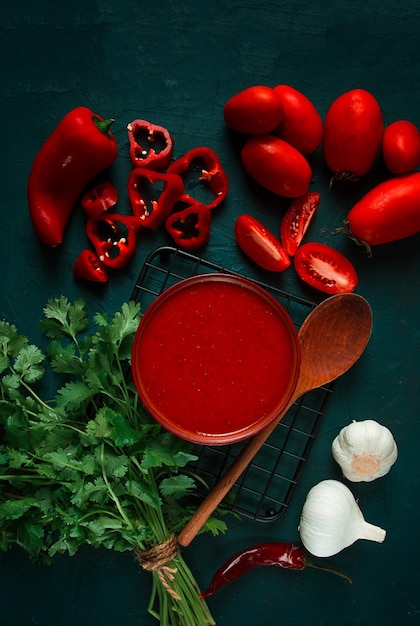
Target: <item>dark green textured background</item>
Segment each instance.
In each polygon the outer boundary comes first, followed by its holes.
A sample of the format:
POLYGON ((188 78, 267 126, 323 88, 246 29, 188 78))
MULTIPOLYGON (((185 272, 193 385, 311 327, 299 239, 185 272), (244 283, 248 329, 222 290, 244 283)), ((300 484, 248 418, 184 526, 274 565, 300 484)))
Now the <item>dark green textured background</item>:
MULTIPOLYGON (((299 284, 292 267, 279 277, 258 272, 237 250, 232 233, 234 219, 244 211, 255 215, 276 233, 287 203, 251 185, 239 164, 238 145, 224 127, 222 109, 229 96, 253 84, 291 84, 311 98, 323 116, 333 98, 354 87, 368 88, 379 100, 386 123, 405 117, 420 126, 420 4, 416 1, 295 2, 278 0, 198 1, 75 0, 71 3, 22 0, 2 0, 0 11, 0 82, 1 158, 0 257, 2 265, 0 316, 13 322, 36 343, 40 338, 36 326, 47 298, 56 295, 86 298, 92 309, 114 312, 129 295, 145 257, 157 246, 168 242, 163 230, 141 237, 135 257, 128 267, 112 275, 108 287, 99 290, 73 281, 71 266, 86 242, 82 210, 75 211, 60 249, 48 251, 36 240, 27 214, 26 181, 36 151, 64 114, 77 105, 87 105, 105 117, 113 117, 120 154, 110 176, 120 191, 120 212, 128 211, 125 183, 130 168, 125 124, 139 117, 168 127, 176 140, 175 157, 200 144, 212 147, 219 155, 230 178, 230 195, 213 219, 211 240, 203 254, 209 259, 315 299, 323 297, 299 284)), ((392 428, 399 447, 399 459, 389 475, 371 484, 349 484, 367 520, 388 530, 383 545, 360 541, 330 560, 354 579, 353 585, 310 568, 300 573, 267 568, 254 571, 208 601, 219 626, 270 626, 274 624, 340 626, 414 625, 420 623, 419 471, 419 245, 419 236, 378 248, 371 260, 342 236, 331 240, 328 233, 340 225, 352 203, 385 174, 380 160, 367 178, 356 185, 336 185, 328 192, 328 176, 320 150, 310 158, 314 172, 311 189, 322 192, 321 207, 306 238, 332 244, 350 258, 360 275, 357 291, 369 300, 374 314, 374 332, 363 358, 340 380, 289 511, 277 522, 267 525, 232 519, 225 537, 200 536, 184 551, 190 566, 203 588, 222 561, 239 549, 264 540, 298 540, 297 523, 308 488, 323 478, 342 479, 330 453, 330 443, 340 428, 354 419, 374 418, 392 428)), ((34 569, 19 550, 0 555, 0 626, 151 626, 156 622, 146 613, 150 576, 140 571, 131 556, 84 549, 74 558, 59 557, 54 566, 34 569)))

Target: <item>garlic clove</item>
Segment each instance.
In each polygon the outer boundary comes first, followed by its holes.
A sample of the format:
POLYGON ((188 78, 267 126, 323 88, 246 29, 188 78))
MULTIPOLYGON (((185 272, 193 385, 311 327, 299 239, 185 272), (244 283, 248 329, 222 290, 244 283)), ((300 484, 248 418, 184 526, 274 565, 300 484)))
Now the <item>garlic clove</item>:
POLYGON ((303 507, 298 528, 303 545, 313 556, 324 557, 332 556, 360 539, 364 539, 381 543, 385 540, 386 530, 366 522, 361 511, 350 490, 343 483, 331 479, 327 479, 312 487, 308 493, 303 507))
POLYGON ((362 421, 354 421, 342 429, 332 443, 332 455, 341 468, 345 478, 353 482, 369 482, 387 474, 398 458, 398 447, 390 430, 376 421, 370 419, 362 421))

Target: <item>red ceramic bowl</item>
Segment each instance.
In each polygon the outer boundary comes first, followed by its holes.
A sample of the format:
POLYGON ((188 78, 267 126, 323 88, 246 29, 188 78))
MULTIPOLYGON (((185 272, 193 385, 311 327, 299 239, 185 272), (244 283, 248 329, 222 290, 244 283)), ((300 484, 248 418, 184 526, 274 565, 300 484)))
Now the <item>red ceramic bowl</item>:
POLYGON ((168 430, 180 437, 198 444, 222 445, 240 441, 253 435, 274 420, 287 405, 297 384, 300 362, 299 340, 294 326, 288 314, 275 298, 249 280, 224 274, 208 274, 186 279, 168 289, 153 302, 145 312, 135 336, 132 351, 132 375, 141 400, 149 412, 168 430))

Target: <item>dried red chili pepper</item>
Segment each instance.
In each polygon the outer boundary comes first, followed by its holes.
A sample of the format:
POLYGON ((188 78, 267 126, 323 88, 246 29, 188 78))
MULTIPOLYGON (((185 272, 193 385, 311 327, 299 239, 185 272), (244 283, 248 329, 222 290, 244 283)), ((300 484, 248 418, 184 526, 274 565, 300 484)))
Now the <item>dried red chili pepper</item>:
POLYGON ((81 201, 82 206, 85 212, 89 216, 96 216, 106 211, 116 204, 118 200, 118 191, 114 185, 107 181, 99 183, 89 190, 82 196, 81 201))
POLYGON ((182 196, 184 189, 182 178, 174 174, 167 174, 158 172, 145 168, 134 168, 129 174, 127 185, 129 201, 134 215, 141 220, 141 226, 153 229, 159 227, 164 222, 171 212, 175 204, 182 196))
POLYGON ((106 266, 100 261, 96 253, 89 249, 84 249, 77 258, 73 267, 73 275, 75 279, 82 279, 102 283, 106 283, 108 280, 108 274, 106 266))
POLYGON ((197 186, 197 182, 201 183, 201 187, 206 186, 214 198, 209 202, 202 202, 200 198, 192 195, 186 191, 183 197, 186 201, 194 200, 206 206, 211 210, 218 206, 226 196, 228 191, 229 183, 227 175, 223 168, 220 160, 216 153, 209 147, 197 147, 192 149, 176 160, 171 163, 167 170, 168 173, 180 175, 183 180, 185 189, 187 190, 189 181, 195 193, 197 186))
POLYGON ((209 208, 198 203, 192 202, 183 209, 172 214, 168 218, 165 223, 165 228, 177 246, 187 251, 195 251, 202 247, 208 242, 210 235, 211 212, 209 208))
POLYGON ((160 170, 165 169, 170 162, 172 158, 174 147, 174 141, 171 135, 167 129, 161 126, 153 124, 147 120, 137 119, 127 125, 129 144, 129 153, 132 164, 136 167, 143 167, 155 170, 160 170))
POLYGON ((115 161, 118 151, 116 141, 109 128, 114 120, 105 120, 86 107, 78 107, 67 113, 41 147, 35 158, 28 178, 27 193, 30 214, 37 236, 46 244, 52 246, 59 245, 62 241, 65 227, 80 194, 91 180, 115 161))
POLYGON ((351 583, 351 579, 345 575, 322 565, 318 565, 307 561, 306 556, 302 549, 292 543, 284 542, 269 542, 255 545, 237 553, 224 563, 219 569, 213 577, 208 588, 199 595, 203 598, 212 595, 221 588, 227 584, 234 581, 254 567, 269 565, 298 571, 302 570, 306 567, 312 567, 333 573, 342 577, 351 583))
POLYGON ((127 264, 132 257, 136 249, 137 237, 141 224, 137 217, 114 214, 104 214, 97 217, 92 217, 88 219, 86 227, 87 236, 93 245, 100 261, 106 266, 114 268, 120 268, 127 264))

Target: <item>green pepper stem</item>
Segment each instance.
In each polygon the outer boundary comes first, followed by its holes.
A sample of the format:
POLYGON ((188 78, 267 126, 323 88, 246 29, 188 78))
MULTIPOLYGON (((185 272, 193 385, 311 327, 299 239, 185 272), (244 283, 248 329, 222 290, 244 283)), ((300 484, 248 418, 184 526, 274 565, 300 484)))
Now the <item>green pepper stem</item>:
POLYGON ((93 121, 99 131, 106 135, 111 140, 112 136, 109 129, 110 129, 111 125, 115 122, 115 119, 111 118, 106 120, 102 120, 98 117, 97 116, 93 116, 93 121))

